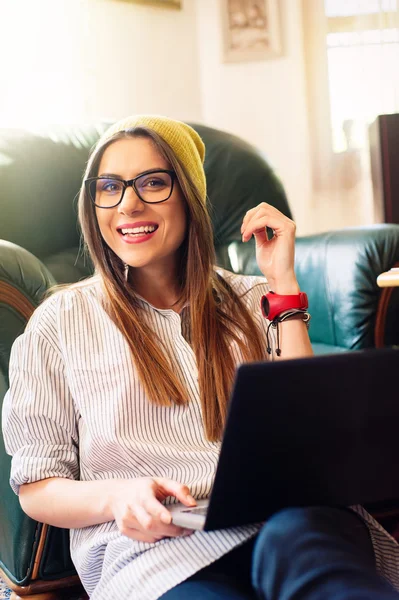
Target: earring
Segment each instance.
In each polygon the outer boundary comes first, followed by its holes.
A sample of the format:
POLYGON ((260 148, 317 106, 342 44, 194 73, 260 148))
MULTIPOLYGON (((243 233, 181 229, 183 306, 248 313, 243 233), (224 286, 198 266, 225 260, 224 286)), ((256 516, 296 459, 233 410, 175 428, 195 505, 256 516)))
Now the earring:
POLYGON ((124 277, 126 283, 128 280, 129 269, 129 265, 127 264, 125 264, 124 267, 124 277))

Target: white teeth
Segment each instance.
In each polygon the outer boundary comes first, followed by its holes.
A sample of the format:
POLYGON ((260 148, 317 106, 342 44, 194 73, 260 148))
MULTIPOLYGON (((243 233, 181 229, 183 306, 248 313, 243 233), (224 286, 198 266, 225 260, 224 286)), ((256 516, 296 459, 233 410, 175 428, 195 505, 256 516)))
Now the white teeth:
POLYGON ((130 234, 149 233, 155 231, 156 227, 151 225, 152 226, 144 226, 132 228, 121 229, 122 234, 130 234))

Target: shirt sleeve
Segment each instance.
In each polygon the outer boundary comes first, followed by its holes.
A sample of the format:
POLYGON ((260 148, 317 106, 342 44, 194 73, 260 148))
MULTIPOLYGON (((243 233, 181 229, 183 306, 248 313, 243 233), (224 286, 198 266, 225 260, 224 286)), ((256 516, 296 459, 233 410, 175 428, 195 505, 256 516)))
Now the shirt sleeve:
POLYGON ((277 345, 276 340, 276 329, 270 326, 270 321, 264 317, 261 308, 261 298, 271 290, 265 278, 258 277, 254 277, 252 282, 249 278, 249 281, 245 282, 248 286, 248 292, 243 294, 242 299, 246 305, 259 328, 264 340, 266 348, 266 358, 270 360, 274 359, 276 349, 277 345))
POLYGON ((14 492, 18 495, 20 485, 54 477, 79 479, 78 437, 76 412, 64 373, 62 356, 59 350, 39 332, 29 330, 15 340, 11 351, 9 373, 10 385, 3 402, 2 421, 3 436, 7 453, 12 456, 10 483, 14 492))
POLYGON ((224 270, 217 269, 223 277, 225 277, 247 308, 258 327, 264 340, 266 354, 266 358, 270 360, 274 359, 276 347, 277 347, 276 332, 275 328, 270 326, 270 321, 264 317, 261 308, 261 298, 270 291, 270 287, 265 277, 259 276, 233 274, 224 270), (267 347, 271 351, 267 352, 267 347))

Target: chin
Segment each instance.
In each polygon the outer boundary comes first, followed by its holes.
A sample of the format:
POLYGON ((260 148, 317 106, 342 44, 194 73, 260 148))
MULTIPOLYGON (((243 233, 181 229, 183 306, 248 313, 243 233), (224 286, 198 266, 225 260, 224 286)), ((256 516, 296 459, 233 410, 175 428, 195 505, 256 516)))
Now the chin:
POLYGON ((153 261, 148 259, 149 258, 137 259, 133 258, 130 256, 131 257, 126 257, 122 258, 123 262, 131 268, 142 268, 152 264, 153 261))
POLYGON ((147 251, 142 253, 141 249, 133 249, 133 251, 128 252, 124 251, 120 252, 113 251, 116 253, 123 263, 133 268, 138 268, 146 266, 157 260, 157 258, 152 255, 154 254, 147 251))
POLYGON ((138 269, 146 267, 152 264, 150 263, 152 262, 142 261, 144 262, 134 261, 125 261, 125 264, 128 265, 129 268, 134 269, 138 269))

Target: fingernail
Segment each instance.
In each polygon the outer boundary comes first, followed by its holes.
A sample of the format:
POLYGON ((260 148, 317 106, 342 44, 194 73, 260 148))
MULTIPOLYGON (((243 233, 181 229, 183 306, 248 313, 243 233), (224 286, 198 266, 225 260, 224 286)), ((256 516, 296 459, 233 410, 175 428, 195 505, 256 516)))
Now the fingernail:
POLYGON ((196 504, 196 501, 189 493, 186 497, 187 501, 190 501, 188 502, 192 503, 196 504))
POLYGON ((187 536, 192 534, 193 532, 193 530, 189 529, 184 529, 182 535, 183 536, 187 536))

